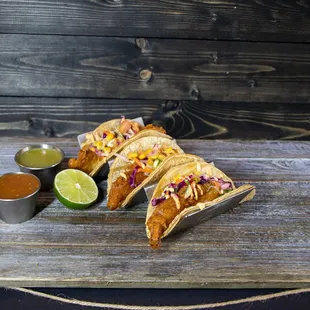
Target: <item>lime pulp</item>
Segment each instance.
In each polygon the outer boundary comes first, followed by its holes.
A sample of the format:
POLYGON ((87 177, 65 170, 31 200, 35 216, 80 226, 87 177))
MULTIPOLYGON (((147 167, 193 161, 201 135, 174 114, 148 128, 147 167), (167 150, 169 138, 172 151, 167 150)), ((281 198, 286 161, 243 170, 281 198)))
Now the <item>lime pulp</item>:
POLYGON ((59 201, 65 206, 72 209, 84 209, 95 203, 98 197, 98 188, 94 180, 90 176, 83 172, 79 170, 71 169, 67 169, 58 173, 55 178, 54 183, 54 191, 59 201))

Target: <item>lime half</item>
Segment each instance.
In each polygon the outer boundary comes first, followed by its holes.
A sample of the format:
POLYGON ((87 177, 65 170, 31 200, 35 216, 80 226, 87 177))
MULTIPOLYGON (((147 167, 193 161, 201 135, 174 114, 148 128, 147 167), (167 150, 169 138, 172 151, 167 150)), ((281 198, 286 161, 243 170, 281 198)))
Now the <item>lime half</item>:
POLYGON ((61 203, 65 206, 72 209, 82 209, 86 208, 92 204, 97 200, 98 196, 98 188, 95 182, 90 176, 83 172, 78 170, 72 169, 67 169, 58 173, 55 178, 54 183, 54 189, 56 196, 61 203))

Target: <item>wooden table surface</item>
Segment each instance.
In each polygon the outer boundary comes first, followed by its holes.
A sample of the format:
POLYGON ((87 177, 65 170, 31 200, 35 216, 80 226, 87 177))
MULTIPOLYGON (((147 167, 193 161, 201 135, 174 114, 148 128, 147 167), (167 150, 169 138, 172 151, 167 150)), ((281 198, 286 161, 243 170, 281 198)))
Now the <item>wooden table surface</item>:
MULTIPOLYGON (((28 222, 16 225, 10 225, 0 221, 0 286, 81 287, 205 288, 229 288, 306 287, 310 285, 310 142, 259 142, 188 140, 178 140, 179 144, 184 150, 214 161, 216 165, 234 179, 237 185, 250 183, 256 186, 257 193, 254 199, 235 209, 234 213, 227 213, 193 228, 181 234, 165 239, 161 251, 154 251, 149 248, 144 225, 146 210, 146 203, 129 209, 111 212, 106 207, 106 199, 101 199, 95 206, 83 211, 73 211, 62 206, 55 198, 52 191, 39 194, 38 214, 28 222)), ((18 170, 14 162, 14 155, 18 149, 35 141, 30 139, 0 138, 0 174, 18 170)), ((76 154, 78 148, 76 140, 68 140, 46 139, 46 142, 57 145, 64 149, 67 158, 76 154)), ((99 183, 105 197, 106 182, 99 183)))

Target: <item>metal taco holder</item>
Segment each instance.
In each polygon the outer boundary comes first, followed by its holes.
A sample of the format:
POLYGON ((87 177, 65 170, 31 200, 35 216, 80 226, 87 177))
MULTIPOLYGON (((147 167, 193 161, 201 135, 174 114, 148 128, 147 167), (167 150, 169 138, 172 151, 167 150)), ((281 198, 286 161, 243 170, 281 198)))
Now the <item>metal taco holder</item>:
MULTIPOLYGON (((256 188, 254 186, 250 186, 244 190, 239 192, 234 195, 227 198, 216 204, 201 210, 196 211, 181 218, 181 219, 169 234, 174 234, 192 227, 197 225, 204 221, 211 219, 219 215, 223 214, 239 205, 242 200, 256 188)), ((158 183, 154 183, 148 185, 140 190, 131 201, 127 206, 132 206, 152 199, 153 192, 157 184, 158 183)))
POLYGON ((141 188, 131 200, 127 205, 127 207, 136 206, 134 205, 140 204, 144 202, 149 201, 152 199, 153 192, 156 186, 157 186, 157 182, 155 183, 153 183, 141 188))
POLYGON ((110 168, 114 161, 114 158, 112 158, 112 159, 105 163, 99 171, 93 178, 96 181, 94 182, 99 182, 107 178, 108 174, 109 174, 110 168))
MULTIPOLYGON (((95 178, 94 176, 95 181, 100 181, 106 178, 108 175, 110 168, 111 164, 113 163, 114 159, 111 159, 111 160, 104 164, 100 170, 96 175, 95 178)), ((78 134, 77 138, 80 148, 81 148, 82 143, 85 141, 87 132, 79 135, 78 134)), ((137 118, 133 119, 132 120, 138 123, 143 126, 145 126, 142 116, 137 118)))
POLYGON ((204 221, 211 219, 219 215, 223 214, 239 205, 242 200, 256 188, 254 186, 250 186, 244 190, 239 192, 234 195, 227 198, 216 204, 206 208, 202 210, 199 210, 190 214, 184 216, 172 230, 169 234, 174 234, 182 231, 192 227, 199 224, 204 221))

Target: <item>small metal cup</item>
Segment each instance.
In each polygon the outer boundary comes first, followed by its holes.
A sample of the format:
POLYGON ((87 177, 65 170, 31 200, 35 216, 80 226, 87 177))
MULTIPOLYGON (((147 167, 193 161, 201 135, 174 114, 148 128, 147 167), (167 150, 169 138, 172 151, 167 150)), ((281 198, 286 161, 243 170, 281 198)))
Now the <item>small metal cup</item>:
POLYGON ((30 173, 38 177, 41 182, 41 190, 48 190, 54 187, 53 186, 54 179, 56 175, 60 170, 61 164, 64 158, 64 154, 63 150, 55 146, 50 145, 46 144, 39 144, 37 145, 31 145, 20 150, 16 153, 15 157, 15 161, 16 163, 19 167, 22 172, 30 173), (39 168, 27 167, 23 165, 19 162, 19 159, 20 155, 34 148, 51 149, 57 150, 62 156, 61 155, 61 160, 55 164, 44 168, 39 168))
MULTIPOLYGON (((34 176, 38 181, 40 185, 38 189, 33 193, 25 197, 16 199, 0 199, 0 219, 10 224, 15 224, 24 222, 30 220, 34 216, 36 209, 36 204, 41 184, 39 179, 35 176, 34 176)), ((7 173, 10 174, 29 174, 22 172, 16 172, 14 173, 7 173)))

